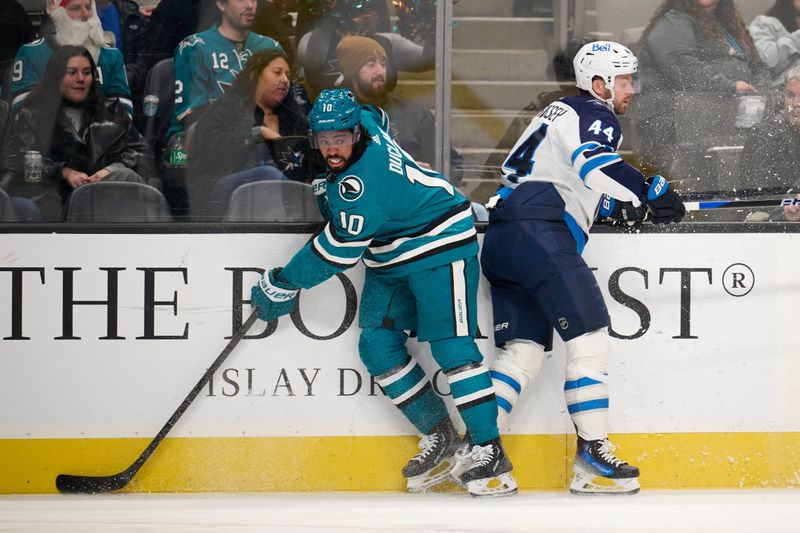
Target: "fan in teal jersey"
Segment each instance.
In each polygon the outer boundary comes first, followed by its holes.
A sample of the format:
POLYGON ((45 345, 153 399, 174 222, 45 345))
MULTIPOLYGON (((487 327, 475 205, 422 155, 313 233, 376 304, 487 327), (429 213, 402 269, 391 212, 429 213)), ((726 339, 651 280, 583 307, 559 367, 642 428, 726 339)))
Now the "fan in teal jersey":
POLYGON ((367 266, 358 324, 362 328, 358 352, 365 366, 391 400, 422 435, 419 452, 403 469, 409 492, 421 492, 449 478, 454 467, 469 466, 457 479, 473 496, 500 496, 516 493, 517 486, 511 474, 512 466, 504 452, 496 424, 497 408, 491 380, 475 342, 478 276, 478 245, 469 201, 438 172, 421 168, 387 133, 388 118, 379 108, 358 105, 352 93, 343 89, 322 91, 309 116, 311 144, 326 162, 329 172, 314 183, 321 209, 328 217, 327 225, 293 257, 286 267, 269 270, 250 293, 261 319, 271 321, 293 310, 298 289, 314 286, 361 261, 367 266), (419 363, 407 352, 405 344, 408 330, 417 332, 420 341, 429 341, 433 357, 447 377, 456 407, 465 423, 473 448, 463 446, 441 398, 437 395, 419 363), (460 448, 465 460, 457 461, 455 457, 460 448))
POLYGON ((203 32, 191 35, 183 40, 175 50, 175 103, 173 121, 169 134, 184 130, 202 116, 201 110, 222 96, 252 55, 260 50, 271 49, 284 50, 277 41, 250 31, 256 12, 256 0, 217 0, 217 6, 220 10, 220 23, 203 32))
POLYGON ((43 76, 47 64, 55 49, 64 45, 83 46, 89 51, 96 63, 101 92, 107 98, 118 98, 131 114, 133 109, 122 53, 118 49, 104 45, 103 32, 93 0, 48 0, 48 8, 52 28, 40 30, 40 34, 50 34, 47 38, 43 38, 24 45, 18 50, 12 68, 12 79, 11 90, 13 97, 13 109, 18 109, 23 101, 43 76))

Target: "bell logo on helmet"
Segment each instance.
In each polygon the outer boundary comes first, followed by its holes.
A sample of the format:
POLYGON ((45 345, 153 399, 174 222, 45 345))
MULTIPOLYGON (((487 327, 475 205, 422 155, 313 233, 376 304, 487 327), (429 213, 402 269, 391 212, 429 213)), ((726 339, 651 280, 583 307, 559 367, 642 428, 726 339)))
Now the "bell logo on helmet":
POLYGON ((592 51, 595 52, 607 52, 612 50, 611 45, 611 43, 607 42, 595 42, 592 46, 592 51))
POLYGON ((347 201, 354 201, 358 199, 362 196, 364 189, 364 185, 360 178, 354 175, 349 175, 342 179, 339 185, 339 193, 342 198, 347 201))

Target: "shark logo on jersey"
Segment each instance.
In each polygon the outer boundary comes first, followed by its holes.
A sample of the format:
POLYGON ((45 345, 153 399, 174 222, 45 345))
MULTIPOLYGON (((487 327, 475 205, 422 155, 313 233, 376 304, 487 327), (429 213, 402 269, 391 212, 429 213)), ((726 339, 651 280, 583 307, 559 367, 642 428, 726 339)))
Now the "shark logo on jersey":
MULTIPOLYGON (((226 93, 228 88, 232 86, 232 82, 226 82, 218 80, 216 83, 217 83, 218 87, 223 94, 225 94, 226 93)), ((238 72, 234 71, 230 72, 234 74, 234 77, 238 75, 238 72)))
POLYGON ((279 161, 283 166, 283 171, 290 171, 296 168, 302 167, 303 160, 305 155, 303 151, 295 151, 290 147, 286 147, 286 149, 279 152, 279 161))
POLYGON ((195 34, 187 37, 182 41, 180 43, 178 49, 178 54, 181 54, 184 49, 191 46, 195 46, 199 44, 201 45, 205 45, 205 41, 201 38, 195 34))
POLYGON ((364 186, 360 178, 354 175, 350 175, 343 178, 339 184, 339 193, 342 198, 347 201, 354 201, 360 198, 363 194, 364 186))

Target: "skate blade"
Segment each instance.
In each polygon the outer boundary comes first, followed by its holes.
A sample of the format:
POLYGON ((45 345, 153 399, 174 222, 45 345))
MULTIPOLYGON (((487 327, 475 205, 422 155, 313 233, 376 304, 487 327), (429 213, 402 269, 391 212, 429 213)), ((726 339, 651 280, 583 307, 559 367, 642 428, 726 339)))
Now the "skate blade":
POLYGON ((495 477, 476 480, 467 482, 467 489, 470 495, 477 498, 487 498, 509 496, 518 493, 518 485, 510 473, 505 473, 495 477))
POLYGON ((576 472, 570 486, 570 493, 577 495, 632 495, 640 492, 640 486, 638 478, 615 479, 599 476, 584 472, 576 472))
POLYGON ((450 472, 451 481, 462 488, 466 488, 467 484, 461 480, 461 476, 472 466, 471 456, 466 455, 460 458, 456 455, 455 460, 455 464, 450 472))
POLYGON ((451 457, 443 460, 436 466, 429 471, 419 475, 407 478, 407 492, 412 493, 419 493, 424 492, 433 487, 449 479, 450 477, 450 472, 454 466, 455 460, 451 457))

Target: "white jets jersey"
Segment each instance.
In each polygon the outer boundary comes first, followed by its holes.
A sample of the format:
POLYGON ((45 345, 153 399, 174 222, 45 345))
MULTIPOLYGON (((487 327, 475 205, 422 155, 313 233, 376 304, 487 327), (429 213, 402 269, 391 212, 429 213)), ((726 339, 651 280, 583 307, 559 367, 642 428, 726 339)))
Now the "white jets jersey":
POLYGON ((617 152, 622 142, 622 134, 619 122, 614 112, 602 102, 589 95, 562 98, 551 104, 534 117, 502 165, 503 185, 513 188, 530 181, 551 182, 564 201, 565 210, 577 223, 582 231, 587 235, 596 215, 600 199, 603 193, 619 200, 632 202, 638 206, 644 190, 644 175, 624 161, 617 152))

